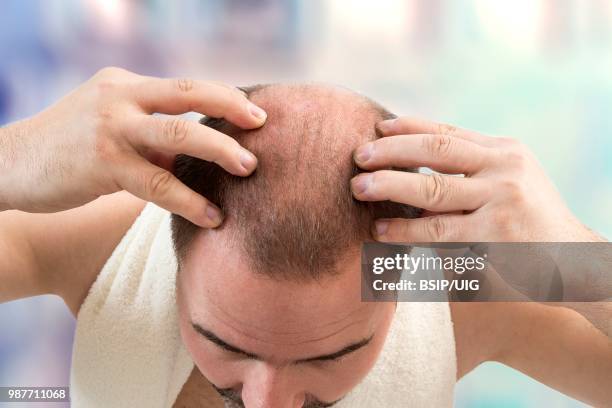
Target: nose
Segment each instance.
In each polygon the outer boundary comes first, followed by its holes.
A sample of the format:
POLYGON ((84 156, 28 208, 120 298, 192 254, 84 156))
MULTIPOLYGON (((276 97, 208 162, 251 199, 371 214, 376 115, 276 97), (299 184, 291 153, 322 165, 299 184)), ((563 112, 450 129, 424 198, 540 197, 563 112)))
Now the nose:
POLYGON ((299 392, 297 387, 292 383, 288 375, 286 367, 274 367, 266 363, 260 362, 248 373, 248 377, 244 379, 242 390, 242 398, 246 408, 302 408, 305 398, 305 392, 299 392))

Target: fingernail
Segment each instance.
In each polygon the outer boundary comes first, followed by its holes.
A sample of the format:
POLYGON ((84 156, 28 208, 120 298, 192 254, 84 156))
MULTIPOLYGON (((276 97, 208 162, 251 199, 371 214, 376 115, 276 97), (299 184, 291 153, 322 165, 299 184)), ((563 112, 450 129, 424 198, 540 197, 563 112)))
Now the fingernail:
POLYGON ((206 209, 206 212, 208 219, 216 225, 220 224, 222 220, 222 215, 220 210, 216 207, 211 204, 209 204, 206 209))
POLYGON ((373 143, 369 142, 362 146, 357 149, 355 153, 355 158, 356 162, 363 163, 364 163, 370 159, 372 155, 374 146, 373 143))
POLYGON ((352 190, 354 194, 360 194, 366 191, 368 188, 371 182, 372 176, 368 174, 364 175, 360 175, 352 179, 352 190))
POLYGON ((251 114, 261 121, 266 121, 264 120, 268 117, 265 111, 261 108, 249 101, 248 104, 248 109, 251 114))
POLYGON ((385 120, 377 123, 376 125, 376 129, 378 133, 383 135, 388 133, 392 131, 397 120, 398 119, 388 119, 390 120, 385 120))
POLYGON ((375 224, 376 235, 379 237, 383 235, 387 232, 389 226, 389 222, 387 221, 376 221, 375 224))
POLYGON ((250 152, 246 150, 243 150, 240 155, 240 162, 244 170, 250 173, 254 170, 257 165, 257 160, 255 156, 250 152))

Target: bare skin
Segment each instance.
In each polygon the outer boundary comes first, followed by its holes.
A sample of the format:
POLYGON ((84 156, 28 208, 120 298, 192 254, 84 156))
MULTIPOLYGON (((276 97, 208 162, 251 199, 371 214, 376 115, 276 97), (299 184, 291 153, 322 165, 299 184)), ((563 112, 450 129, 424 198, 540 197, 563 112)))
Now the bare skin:
MULTIPOLYGON (((501 303, 450 303, 454 325, 459 379, 485 361, 500 361, 574 397, 597 406, 610 400, 609 389, 601 386, 602 380, 612 372, 611 350, 612 346, 607 337, 597 330, 582 316, 565 308, 537 304, 501 303), (581 380, 579 367, 583 367, 584 378, 581 380)), ((18 271, 29 278, 11 289, 16 292, 10 298, 16 298, 48 293, 61 296, 75 317, 91 285, 108 257, 146 203, 126 193, 117 193, 97 200, 83 207, 53 214, 35 215, 14 211, 0 213, 1 236, 15 236, 16 230, 25 228, 27 237, 9 249, 0 244, 1 251, 10 250, 10 254, 22 254, 25 268, 18 271), (65 258, 58 255, 67 248, 73 253, 96 254, 89 258, 85 256, 66 262, 65 258), (56 236, 48 237, 48 231, 64 231, 56 236), (116 222, 108 223, 109 217, 116 217, 116 222), (31 253, 36 253, 38 258, 30 259, 31 253)), ((196 367, 180 394, 175 406, 196 407, 211 399, 222 402, 196 367)), ((8 263, 0 264, 0 272, 9 273, 8 263)), ((7 287, 3 286, 2 293, 6 294, 7 287)))
MULTIPOLYGON (((353 195, 359 200, 368 201, 390 200, 424 208, 427 216, 413 220, 401 219, 377 220, 373 233, 377 240, 384 242, 602 242, 607 240, 585 226, 571 213, 535 158, 526 146, 513 139, 487 136, 470 130, 408 117, 378 123, 377 128, 382 138, 359 147, 354 153, 355 163, 366 171, 352 180, 353 195), (427 175, 385 170, 391 167, 412 167, 425 166, 446 174, 461 174, 466 177, 456 177, 440 174, 427 175)), ((612 338, 612 328, 607 317, 612 313, 610 302, 599 302, 591 305, 585 303, 563 304, 576 310, 612 338)))
POLYGON ((207 407, 214 408, 224 408, 224 403, 222 399, 207 380, 202 375, 196 367, 195 367, 189 377, 178 396, 173 406, 175 408, 207 407))
POLYGON ((216 117, 223 117, 237 126, 246 129, 259 128, 265 121, 266 113, 251 102, 237 89, 221 83, 181 79, 162 79, 138 75, 118 68, 105 68, 60 101, 32 118, 13 124, 0 132, 0 170, 0 210, 15 209, 31 212, 52 212, 78 207, 104 195, 124 190, 178 214, 203 227, 219 226, 222 216, 215 206, 179 182, 170 171, 176 154, 183 153, 216 163, 235 176, 247 176, 256 168, 256 157, 227 135, 176 117, 153 116, 152 113, 179 114, 194 111, 216 117))
POLYGON ((527 242, 581 242, 604 241, 602 237, 585 227, 568 209, 557 191, 527 147, 514 139, 488 136, 476 132, 408 117, 380 122, 377 127, 382 138, 359 147, 354 153, 355 163, 366 171, 352 180, 353 192, 357 199, 367 201, 389 200, 412 205, 429 210, 429 216, 411 220, 401 219, 377 221, 374 233, 380 242, 527 242), (467 177, 455 177, 437 174, 428 175, 386 170, 391 167, 428 167, 446 174, 462 174, 467 177))
MULTIPOLYGON (((241 148, 218 134, 202 134, 202 129, 170 121, 168 126, 146 114, 154 111, 199 110, 235 119, 238 125, 256 127, 262 122, 249 114, 247 101, 230 88, 182 81, 160 81, 113 69, 107 70, 67 100, 31 120, 0 130, 0 136, 10 148, 0 153, 1 178, 0 201, 6 211, 0 212, 0 302, 42 294, 60 295, 75 316, 104 263, 149 199, 206 227, 217 226, 220 218, 203 216, 212 205, 165 174, 168 161, 177 151, 192 154, 216 161, 227 170, 241 176, 251 172, 240 167, 241 148), (204 107, 193 102, 212 95, 203 89, 227 95, 204 107), (30 158, 32 148, 43 145, 36 162, 42 166, 20 166, 30 158), (63 155, 66 146, 82 151, 87 159, 74 162, 71 155, 63 155), (124 131, 147 122, 148 136, 124 131), (99 125, 92 128, 87 119, 73 127, 61 128, 64 123, 77 123, 79 117, 88 117, 99 125), (84 107, 79 116, 69 113, 74 106, 84 107), (171 103, 160 109, 167 99, 183 100, 184 104, 171 103), (31 214, 23 211, 58 212, 49 214, 31 214), (37 188, 20 189, 19 184, 37 188), (164 97, 178 90, 178 96, 164 97), (153 147, 144 140, 155 140, 153 147)), ((495 142, 487 137, 445 126, 403 118, 388 126, 380 125, 381 132, 390 137, 377 141, 373 162, 356 161, 363 168, 374 171, 385 164, 433 167, 438 170, 469 174, 465 182, 436 177, 378 172, 363 189, 353 188, 358 199, 406 201, 401 191, 418 192, 409 196, 433 214, 423 219, 383 221, 388 227, 377 230, 379 240, 448 241, 509 241, 550 240, 593 241, 601 239, 573 218, 525 148, 507 139, 495 142), (377 154, 385 149, 385 143, 397 144, 387 152, 402 152, 402 156, 377 154), (510 219, 525 219, 522 229, 513 229, 510 219), (502 187, 500 194, 491 195, 493 183, 502 187), (465 214, 448 214, 457 210, 471 210, 465 214), (495 160, 487 160, 487 152, 495 155, 495 160)), ((611 389, 602 385, 612 381, 612 344, 608 337, 593 327, 583 316, 566 308, 530 303, 467 304, 450 303, 457 349, 458 379, 485 361, 498 361, 515 368, 571 396, 594 405, 608 405, 612 399, 611 389)), ((176 406, 200 406, 213 396, 208 380, 195 369, 176 402, 176 406)), ((270 311, 269 297, 261 297, 263 309, 270 311)), ((389 320, 388 310, 373 322, 389 320)), ((223 380, 224 372, 210 373, 223 380)), ((254 285, 253 296, 263 287, 254 285)), ((257 393, 257 387, 250 386, 249 393, 257 393)), ((220 256, 213 251, 206 256, 220 256)))

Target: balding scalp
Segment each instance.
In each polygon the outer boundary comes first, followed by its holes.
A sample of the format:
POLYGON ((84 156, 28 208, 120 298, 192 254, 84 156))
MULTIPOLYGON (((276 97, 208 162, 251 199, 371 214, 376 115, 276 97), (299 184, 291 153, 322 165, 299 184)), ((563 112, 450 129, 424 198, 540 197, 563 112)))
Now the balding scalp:
MULTIPOLYGON (((268 118, 265 126, 254 130, 241 130, 221 119, 204 118, 201 123, 230 135, 258 157, 258 168, 250 177, 244 178, 231 175, 215 164, 184 155, 178 156, 175 162, 175 174, 185 184, 217 204, 225 213, 224 229, 252 262, 254 271, 279 279, 310 280, 336 273, 336 263, 348 249, 372 238, 370 233, 373 220, 377 218, 415 218, 420 210, 410 206, 388 202, 361 202, 352 198, 349 180, 359 172, 352 159, 353 150, 365 142, 376 139, 375 122, 395 116, 369 99, 342 88, 322 85, 282 85, 274 84, 243 88, 250 99, 267 112, 268 118)), ((179 264, 199 228, 180 216, 172 215, 173 238, 179 264)))

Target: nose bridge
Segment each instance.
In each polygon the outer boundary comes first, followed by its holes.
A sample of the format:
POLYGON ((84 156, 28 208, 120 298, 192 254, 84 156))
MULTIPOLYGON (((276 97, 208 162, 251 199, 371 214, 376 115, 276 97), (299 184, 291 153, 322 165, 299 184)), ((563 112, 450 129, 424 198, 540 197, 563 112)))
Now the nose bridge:
POLYGON ((285 366, 277 367, 264 362, 259 362, 255 368, 249 373, 249 377, 245 379, 242 391, 242 398, 246 408, 297 408, 302 407, 304 400, 304 392, 294 385, 289 377, 289 367, 285 366))

